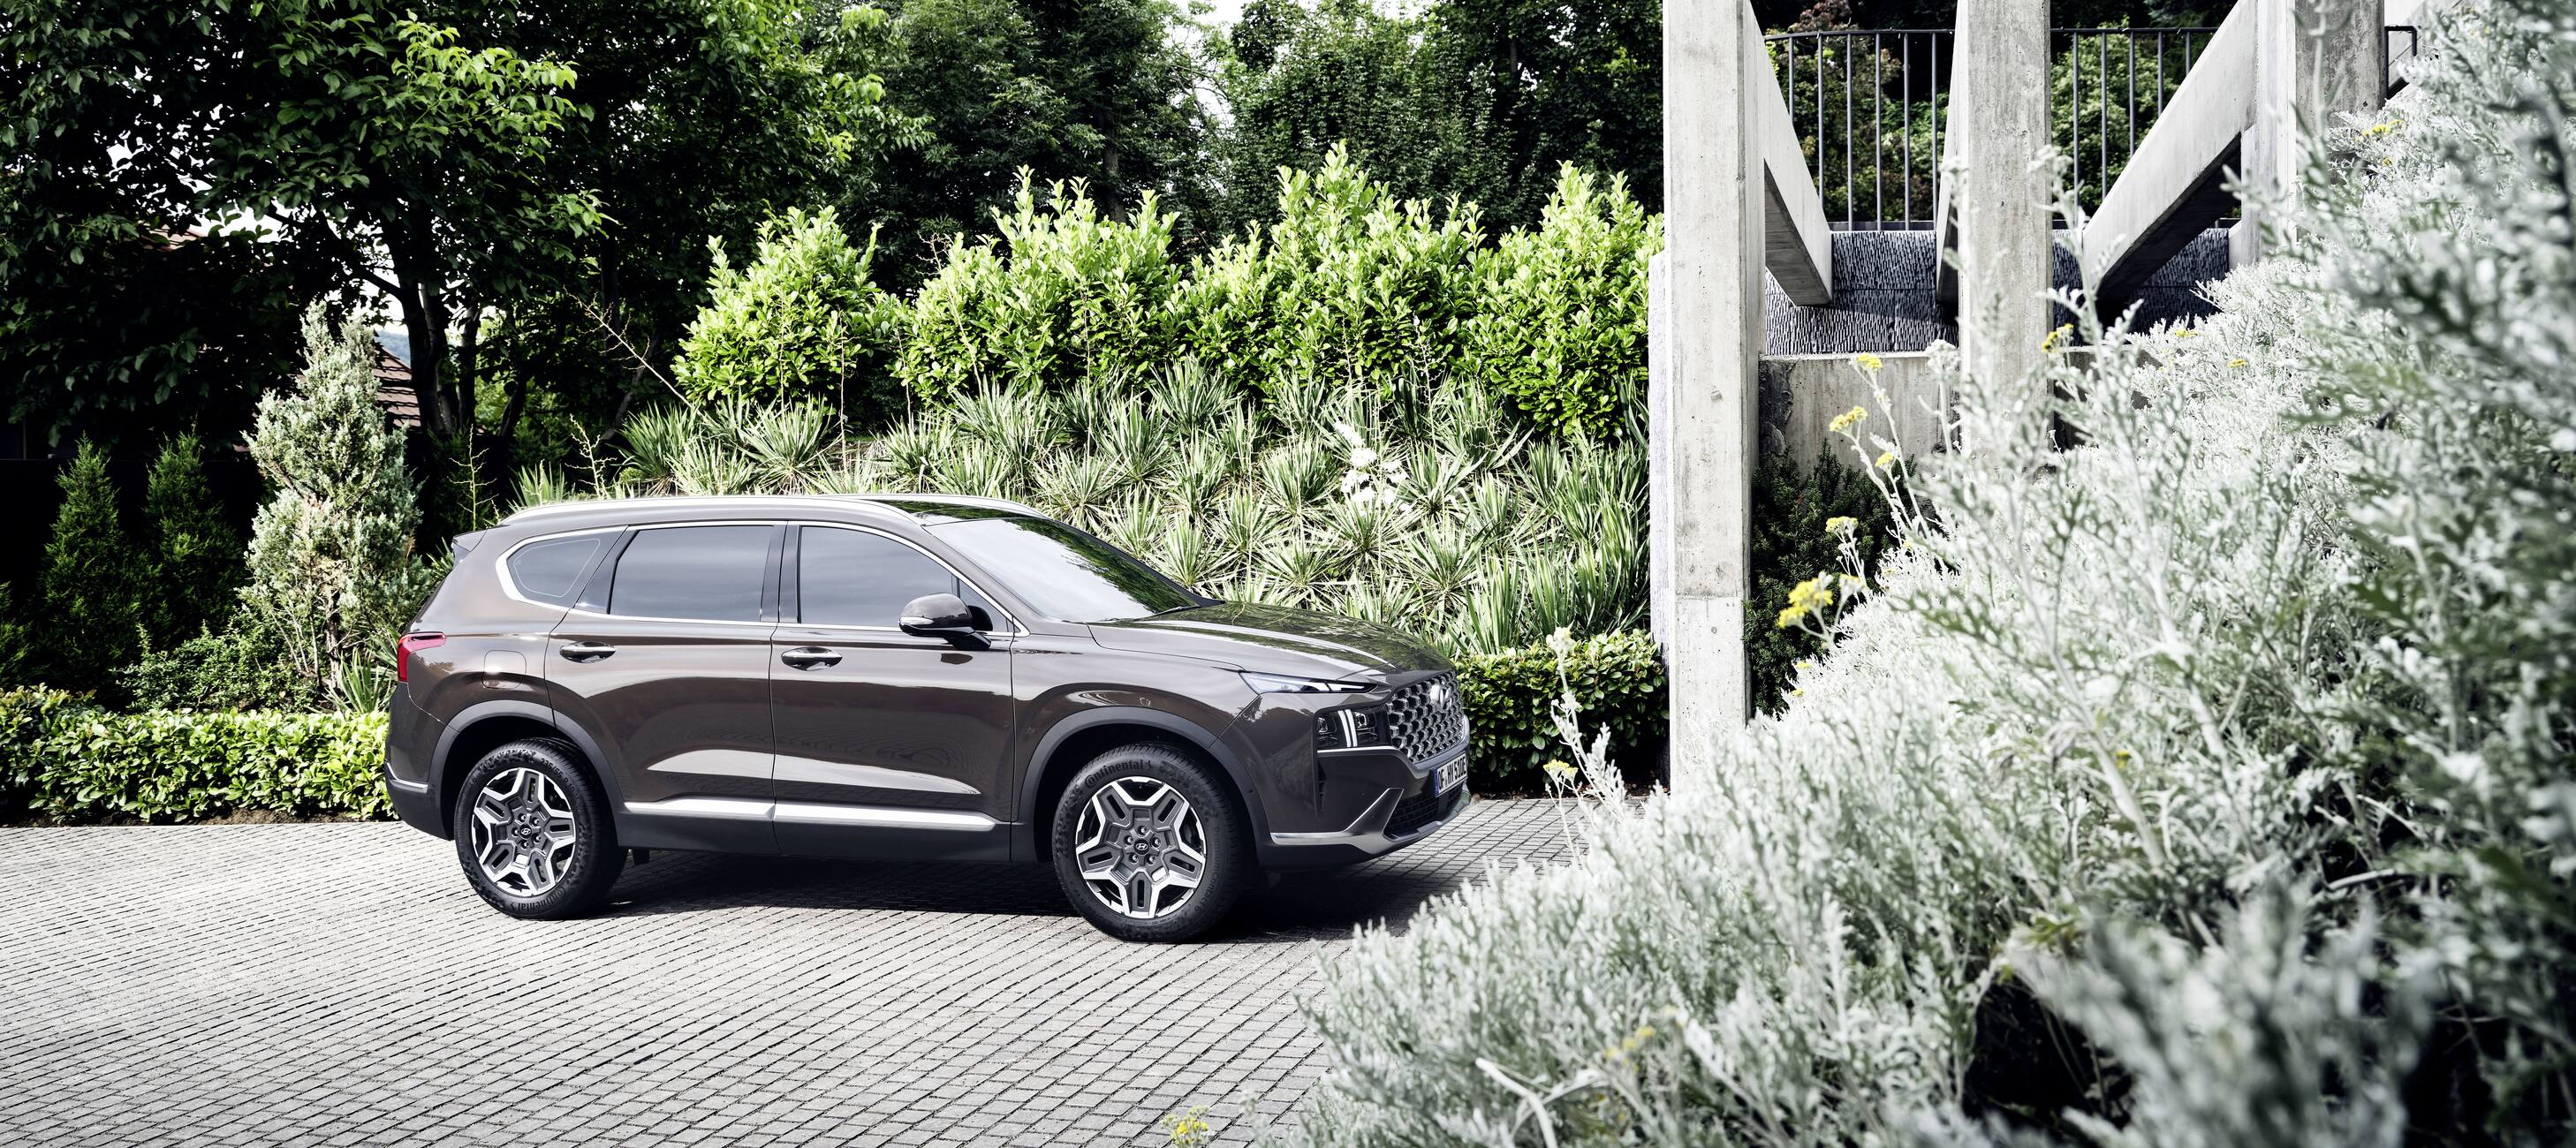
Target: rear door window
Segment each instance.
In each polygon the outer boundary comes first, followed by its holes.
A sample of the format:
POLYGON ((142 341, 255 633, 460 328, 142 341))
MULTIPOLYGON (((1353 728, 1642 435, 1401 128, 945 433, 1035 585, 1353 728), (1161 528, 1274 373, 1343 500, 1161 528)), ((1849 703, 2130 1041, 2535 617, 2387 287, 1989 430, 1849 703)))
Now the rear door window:
POLYGON ((610 590, 608 613, 633 617, 740 622, 759 622, 777 527, 766 525, 710 525, 639 530, 618 559, 610 590))

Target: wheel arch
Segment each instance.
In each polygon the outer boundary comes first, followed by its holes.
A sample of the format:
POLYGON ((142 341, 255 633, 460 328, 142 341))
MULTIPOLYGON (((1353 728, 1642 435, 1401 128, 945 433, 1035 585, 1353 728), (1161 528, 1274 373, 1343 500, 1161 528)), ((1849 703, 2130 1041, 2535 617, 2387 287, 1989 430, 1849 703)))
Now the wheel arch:
POLYGON ((1071 715, 1048 730, 1032 754, 1022 780, 1019 808, 1011 848, 1014 861, 1045 860, 1044 839, 1054 803, 1081 767, 1109 749, 1140 741, 1159 741, 1181 745, 1215 767, 1230 783, 1230 790, 1243 808, 1256 842, 1266 839, 1267 819, 1249 769, 1239 755, 1214 734, 1187 719, 1166 712, 1138 707, 1102 707, 1071 715))
POLYGON ((427 780, 436 796, 439 836, 447 837, 462 779, 483 756, 502 745, 535 737, 568 741, 578 752, 581 764, 606 795, 614 812, 623 800, 595 742, 575 725, 559 720, 550 708, 527 701, 501 700, 481 703, 462 711, 444 727, 434 752, 427 780))

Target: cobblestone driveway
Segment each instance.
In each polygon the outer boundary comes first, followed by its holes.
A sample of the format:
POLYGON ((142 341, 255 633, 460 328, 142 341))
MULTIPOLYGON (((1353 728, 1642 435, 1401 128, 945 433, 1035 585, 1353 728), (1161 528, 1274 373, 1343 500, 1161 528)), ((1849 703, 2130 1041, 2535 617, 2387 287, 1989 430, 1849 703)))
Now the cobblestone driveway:
POLYGON ((1404 921, 1429 897, 1481 876, 1489 862, 1554 859, 1566 849, 1557 813, 1545 803, 1482 802, 1435 839, 1357 870, 1274 888, 1211 944, 1151 947, 1113 942, 1073 915, 1044 869, 846 863, 663 854, 623 877, 608 915, 569 923, 518 922, 489 911, 462 882, 450 845, 391 823, 0 830, 0 1145, 279 1144, 1019 1145, 1164 1144, 1163 1116, 1202 1104, 1228 1143, 1249 1138, 1231 1101, 1252 1090, 1269 1116, 1295 1105, 1321 1071, 1320 1055, 1291 1001, 1314 986, 1319 958, 1364 920, 1404 921))

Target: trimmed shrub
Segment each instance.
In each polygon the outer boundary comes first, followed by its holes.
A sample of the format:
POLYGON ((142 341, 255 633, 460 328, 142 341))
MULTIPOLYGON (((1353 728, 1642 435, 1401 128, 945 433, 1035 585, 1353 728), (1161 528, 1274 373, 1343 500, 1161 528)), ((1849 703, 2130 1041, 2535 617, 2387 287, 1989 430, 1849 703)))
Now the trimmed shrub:
POLYGON ((239 533, 225 518, 205 477, 203 441, 191 430, 168 439, 149 470, 144 510, 151 555, 149 590, 142 605, 149 634, 159 643, 173 643, 230 613, 242 574, 243 543, 239 533))
POLYGON ((37 622, 44 678, 78 692, 108 687, 113 670, 134 658, 142 614, 139 604, 140 574, 136 545, 126 531, 107 474, 107 457, 93 444, 84 442, 59 480, 64 496, 47 550, 37 622))
POLYGON ((1661 225, 1629 196, 1623 176, 1602 182, 1568 163, 1536 229, 1509 232, 1476 258, 1477 295, 1465 322, 1464 374, 1508 397, 1521 413, 1543 428, 1600 437, 1627 433, 1645 417, 1638 397, 1646 374, 1647 260, 1662 247, 1661 225))
POLYGON ((1546 644, 1456 659, 1461 697, 1474 730, 1473 782, 1480 793, 1541 793, 1549 787, 1542 764, 1569 756, 1556 730, 1554 710, 1560 695, 1570 692, 1580 708, 1580 719, 1587 732, 1610 730, 1610 751, 1631 784, 1649 784, 1666 731, 1666 674, 1654 641, 1642 631, 1620 631, 1575 641, 1562 661, 1546 644))
POLYGON ((391 812, 380 775, 386 720, 382 714, 307 714, 153 711, 121 715, 83 702, 59 690, 33 689, 0 692, 0 778, 8 789, 0 804, 36 821, 62 823, 128 819, 150 822, 197 821, 252 810, 303 817, 328 816, 386 817, 391 812))
POLYGON ((1029 174, 1023 171, 1013 213, 996 215, 997 235, 970 246, 960 235, 939 271, 920 289, 911 306, 910 327, 897 369, 899 377, 924 399, 941 400, 989 382, 1061 387, 1092 371, 1144 370, 1169 363, 1175 352, 1169 300, 1182 275, 1169 250, 1176 218, 1147 194, 1130 220, 1104 219, 1081 181, 1048 185, 1043 208, 1029 174))
POLYGON ((829 404, 855 426, 874 427, 903 407, 884 370, 902 321, 900 305, 869 280, 875 245, 853 247, 830 207, 812 214, 793 208, 761 224, 753 262, 741 270, 732 266, 720 243, 711 240, 710 300, 691 323, 673 370, 685 395, 698 402, 735 399, 766 403, 793 401, 829 404))
POLYGON ((224 630, 206 629, 174 645, 147 650, 136 664, 120 669, 116 676, 137 710, 259 710, 306 711, 322 707, 328 700, 294 671, 281 639, 255 616, 237 612, 224 630))

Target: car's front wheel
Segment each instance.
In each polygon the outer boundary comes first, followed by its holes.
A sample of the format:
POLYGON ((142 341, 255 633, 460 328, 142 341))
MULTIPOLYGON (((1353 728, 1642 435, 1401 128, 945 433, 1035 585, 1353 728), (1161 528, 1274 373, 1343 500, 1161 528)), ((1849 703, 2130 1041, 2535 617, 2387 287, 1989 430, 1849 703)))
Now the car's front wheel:
POLYGON ((1254 869, 1249 826, 1239 807, 1200 763, 1174 746, 1148 742, 1117 748, 1101 755, 1075 776, 1054 811, 1051 854, 1062 888, 1077 910, 1103 931, 1125 940, 1166 942, 1193 939, 1218 925, 1233 907, 1254 869))
POLYGON ((487 754, 463 779, 451 827, 462 869, 478 894, 501 912, 522 918, 559 919, 584 915, 603 903, 623 866, 623 853, 616 845, 604 798, 568 743, 551 739, 529 739, 504 745, 487 754))

